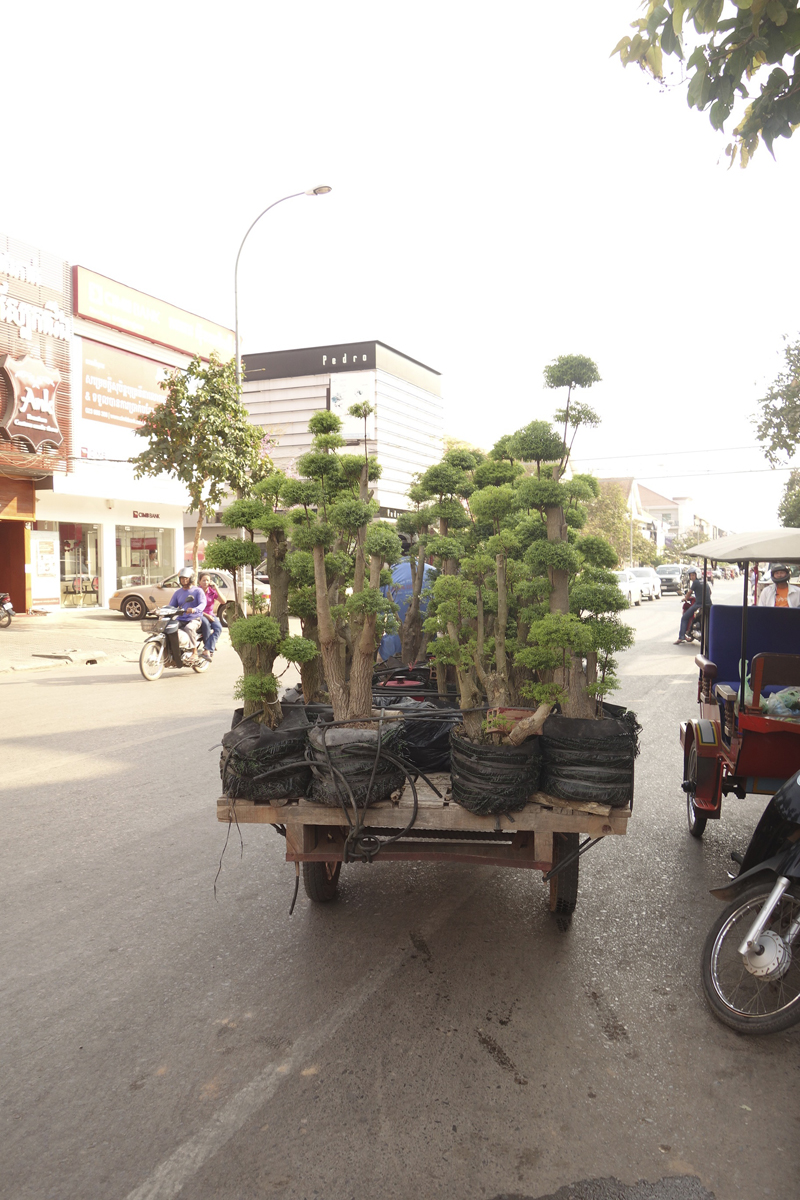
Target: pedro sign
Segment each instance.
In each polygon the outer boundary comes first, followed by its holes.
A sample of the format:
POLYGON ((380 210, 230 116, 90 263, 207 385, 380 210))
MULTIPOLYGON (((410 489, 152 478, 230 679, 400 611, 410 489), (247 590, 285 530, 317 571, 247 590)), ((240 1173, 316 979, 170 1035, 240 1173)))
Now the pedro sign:
POLYGON ((73 266, 73 307, 76 315, 128 333, 192 356, 197 355, 206 360, 215 351, 222 361, 227 361, 234 356, 234 335, 232 331, 79 266, 73 266))

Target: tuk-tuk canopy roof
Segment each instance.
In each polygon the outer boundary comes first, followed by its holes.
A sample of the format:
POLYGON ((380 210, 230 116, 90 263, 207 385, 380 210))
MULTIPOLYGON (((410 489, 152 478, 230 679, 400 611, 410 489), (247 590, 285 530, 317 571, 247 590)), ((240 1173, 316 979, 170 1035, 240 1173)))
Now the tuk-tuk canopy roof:
POLYGON ((707 541, 694 546, 685 552, 718 562, 740 562, 744 560, 757 561, 800 563, 800 528, 781 528, 772 530, 735 534, 707 541))

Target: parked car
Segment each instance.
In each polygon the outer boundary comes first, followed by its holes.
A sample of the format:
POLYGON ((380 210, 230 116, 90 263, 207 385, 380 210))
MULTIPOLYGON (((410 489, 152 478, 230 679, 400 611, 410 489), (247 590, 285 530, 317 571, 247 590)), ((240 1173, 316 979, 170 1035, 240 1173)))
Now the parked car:
MULTIPOLYGON (((151 609, 167 605, 172 595, 179 586, 178 574, 174 573, 156 583, 143 582, 117 590, 109 599, 109 608, 119 611, 130 620, 139 620, 151 609)), ((201 568, 200 573, 207 573, 220 594, 221 599, 217 607, 217 611, 234 598, 233 577, 228 573, 210 569, 205 571, 201 568)), ((269 588, 256 581, 256 591, 269 595, 269 588)), ((249 579, 244 590, 249 590, 249 579)))
POLYGON ((639 581, 641 590, 642 598, 646 598, 652 601, 661 598, 661 581, 659 576, 652 567, 641 567, 637 568, 632 568, 632 572, 639 581))
POLYGON ((641 604, 642 596, 640 581, 630 568, 625 568, 614 572, 617 579, 620 590, 627 599, 629 604, 638 606, 641 604))
POLYGON ((678 594, 681 592, 681 568, 680 564, 666 564, 656 568, 656 572, 661 582, 661 593, 672 592, 678 594))

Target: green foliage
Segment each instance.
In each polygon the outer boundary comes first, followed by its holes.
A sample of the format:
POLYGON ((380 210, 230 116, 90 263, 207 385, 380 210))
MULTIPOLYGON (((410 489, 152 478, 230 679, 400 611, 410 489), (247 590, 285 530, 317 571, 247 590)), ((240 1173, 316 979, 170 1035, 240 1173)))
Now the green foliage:
POLYGON ((392 565, 399 561, 402 556, 402 546, 393 526, 384 522, 375 522, 366 526, 364 547, 365 553, 370 556, 378 556, 382 562, 392 565))
POLYGON ((273 703, 277 700, 278 680, 271 672, 260 674, 250 674, 240 677, 234 686, 234 698, 255 704, 273 703))
POLYGON ((353 536, 371 520, 378 510, 378 505, 372 501, 363 501, 353 497, 339 499, 331 508, 329 516, 331 524, 335 529, 353 536))
POLYGON ((778 509, 778 516, 783 527, 800 527, 800 471, 792 470, 785 484, 783 494, 778 509))
POLYGON ((232 574, 242 567, 253 567, 258 566, 262 559, 262 549, 251 541, 244 541, 234 538, 217 538, 206 547, 204 563, 206 567, 224 570, 232 574))
POLYGON ((520 480, 517 489, 520 504, 527 509, 536 509, 543 512, 547 506, 560 506, 566 502, 569 494, 566 489, 564 484, 550 479, 534 476, 526 476, 520 480))
POLYGON ((339 433, 341 429, 342 423, 341 419, 335 414, 327 410, 320 410, 311 415, 308 424, 308 429, 315 437, 322 435, 339 433))
POLYGON ((515 492, 510 485, 506 484, 502 486, 486 486, 474 492, 470 498, 470 510, 477 521, 490 525, 496 533, 499 529, 500 525, 513 509, 516 502, 515 492))
POLYGON ((325 450, 312 450, 299 457, 297 465, 300 473, 310 479, 329 485, 341 474, 341 466, 337 456, 329 453, 325 450))
POLYGON ((585 567, 570 588, 570 611, 577 615, 597 616, 622 611, 628 608, 627 598, 622 595, 615 575, 605 569, 596 567, 585 567))
POLYGON ((569 389, 578 388, 588 388, 601 381, 597 365, 590 359, 581 355, 562 355, 546 366, 544 371, 545 387, 559 389, 565 387, 569 389))
POLYGON ((145 416, 135 433, 149 443, 132 461, 136 478, 166 474, 178 479, 188 489, 191 511, 197 510, 201 503, 214 506, 222 502, 229 491, 247 488, 250 473, 258 468, 261 432, 248 421, 246 411, 239 402, 233 361, 223 364, 213 353, 207 365, 195 356, 186 369, 173 371, 161 385, 165 393, 164 401, 145 416))
POLYGON ((488 458, 476 467, 473 474, 473 481, 477 488, 481 488, 489 485, 498 486, 512 483, 521 472, 521 468, 508 461, 492 458, 488 458))
POLYGON ((800 341, 787 342, 784 351, 785 367, 758 402, 763 410, 757 422, 757 437, 764 447, 766 457, 773 466, 793 457, 800 442, 800 341))
POLYGON ((251 613, 255 615, 260 614, 267 614, 270 610, 270 598, 262 592, 246 592, 244 599, 251 613))
POLYGON ((283 658, 298 665, 309 662, 319 656, 319 650, 313 641, 304 637, 294 635, 284 638, 280 644, 279 653, 283 658))
POLYGON ((284 561, 285 567, 290 576, 291 581, 295 586, 314 585, 314 566, 312 553, 294 548, 286 557, 284 561))
POLYGON ((579 568, 581 561, 578 551, 567 542, 560 542, 544 540, 537 540, 530 545, 525 553, 525 561, 539 573, 544 573, 548 568, 565 571, 572 575, 576 573, 579 568))
POLYGON ((614 549, 605 538, 595 535, 589 534, 579 539, 577 549, 585 561, 593 567, 614 569, 617 565, 618 558, 614 549))
POLYGON ((316 481, 309 479, 293 479, 287 478, 281 489, 280 495, 284 503, 290 507, 301 506, 305 509, 316 507, 321 502, 321 494, 319 485, 316 481))
POLYGON ((276 513, 267 511, 255 523, 255 529, 269 535, 285 533, 290 528, 291 522, 289 516, 283 513, 276 513))
POLYGON ((534 420, 510 436, 504 444, 507 454, 517 461, 536 464, 540 470, 543 463, 560 462, 564 449, 564 441, 546 420, 534 420))
POLYGON ((256 615, 234 621, 229 630, 232 644, 237 651, 245 645, 258 646, 266 646, 272 648, 277 648, 283 639, 280 626, 274 618, 264 615, 256 615))
POLYGON ((228 506, 222 511, 223 522, 230 529, 243 528, 252 534, 256 528, 260 528, 258 522, 266 515, 265 504, 259 499, 238 499, 228 506))
POLYGON ((712 127, 722 131, 731 116, 736 123, 726 152, 733 165, 738 149, 741 166, 746 166, 762 139, 771 153, 776 137, 790 137, 800 121, 800 14, 796 0, 645 0, 643 16, 631 23, 635 34, 622 37, 611 54, 618 54, 623 65, 635 63, 661 81, 664 77, 663 56, 686 60, 682 76, 688 82, 687 101, 690 107, 708 111, 712 127), (751 96, 752 81, 757 79, 761 91, 751 96))

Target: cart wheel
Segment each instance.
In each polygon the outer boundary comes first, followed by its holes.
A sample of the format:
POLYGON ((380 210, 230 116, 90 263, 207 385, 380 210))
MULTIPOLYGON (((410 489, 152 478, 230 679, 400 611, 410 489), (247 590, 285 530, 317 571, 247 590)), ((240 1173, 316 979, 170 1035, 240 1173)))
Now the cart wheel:
POLYGON ((697 811, 694 803, 696 787, 697 771, 697 754, 695 742, 691 746, 685 771, 685 783, 691 785, 691 790, 686 791, 687 807, 687 817, 690 835, 700 840, 704 833, 708 818, 697 811))
POLYGON ((338 883, 342 862, 302 862, 304 888, 309 899, 317 903, 326 903, 336 899, 338 891, 338 883))
MULTIPOLYGON (((550 880, 550 910, 556 916, 560 929, 565 930, 569 927, 577 902, 579 871, 579 859, 577 858, 550 880)), ((554 833, 553 838, 553 865, 555 866, 564 858, 578 850, 580 842, 578 833, 554 833)))

